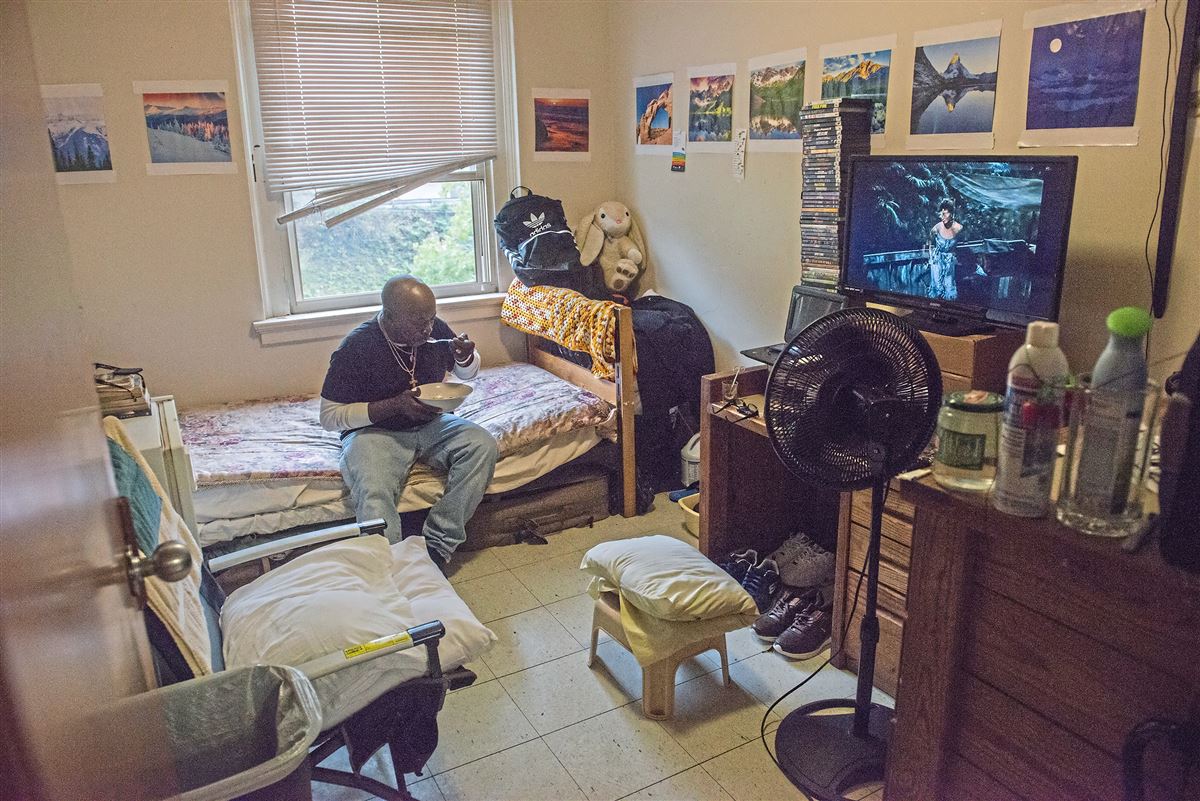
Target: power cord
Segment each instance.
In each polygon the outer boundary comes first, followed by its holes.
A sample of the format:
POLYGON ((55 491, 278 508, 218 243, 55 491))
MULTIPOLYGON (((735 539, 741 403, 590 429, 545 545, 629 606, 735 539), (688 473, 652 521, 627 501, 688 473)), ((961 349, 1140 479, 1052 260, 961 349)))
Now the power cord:
MULTIPOLYGON (((849 614, 846 617, 845 625, 842 631, 838 649, 834 652, 806 678, 775 700, 765 711, 760 723, 760 740, 766 752, 778 769, 783 773, 783 769, 776 756, 771 750, 766 740, 766 726, 771 713, 777 705, 790 695, 805 685, 814 678, 837 657, 841 655, 845 649, 846 638, 858 605, 859 596, 870 555, 870 547, 864 558, 859 574, 849 614)), ((890 488, 890 484, 885 486, 883 501, 885 505, 890 488)))

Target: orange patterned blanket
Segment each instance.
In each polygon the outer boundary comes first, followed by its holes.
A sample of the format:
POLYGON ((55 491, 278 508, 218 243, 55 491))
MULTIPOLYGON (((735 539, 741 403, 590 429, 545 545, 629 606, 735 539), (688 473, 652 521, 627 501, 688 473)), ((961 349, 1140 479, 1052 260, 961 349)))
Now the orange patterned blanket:
POLYGON ((616 357, 616 302, 593 300, 573 290, 550 286, 528 287, 515 278, 508 290, 501 312, 501 319, 510 326, 520 331, 549 339, 569 349, 589 354, 592 362, 591 370, 598 377, 612 380, 615 374, 614 364, 616 357))

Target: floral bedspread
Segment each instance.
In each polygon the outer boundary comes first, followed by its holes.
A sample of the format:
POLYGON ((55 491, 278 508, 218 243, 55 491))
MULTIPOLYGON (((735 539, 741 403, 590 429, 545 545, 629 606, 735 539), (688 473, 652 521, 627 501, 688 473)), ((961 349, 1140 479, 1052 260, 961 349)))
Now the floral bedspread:
MULTIPOLYGON (((198 486, 304 478, 339 478, 340 439, 336 433, 322 430, 319 420, 320 397, 315 395, 283 397, 226 404, 180 412, 180 425, 198 486)), ((475 389, 455 413, 481 425, 497 439, 501 457, 558 434, 608 423, 612 418, 612 407, 595 395, 530 364, 518 363, 483 370, 470 383, 475 389)))

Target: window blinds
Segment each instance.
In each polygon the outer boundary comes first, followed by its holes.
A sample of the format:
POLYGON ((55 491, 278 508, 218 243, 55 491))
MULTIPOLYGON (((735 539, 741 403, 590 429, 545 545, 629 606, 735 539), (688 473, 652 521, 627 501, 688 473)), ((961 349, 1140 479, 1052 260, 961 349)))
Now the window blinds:
POLYGON ((491 4, 486 0, 249 0, 264 143, 267 190, 272 193, 317 189, 314 203, 280 218, 280 222, 352 203, 356 206, 325 221, 330 226, 450 172, 496 157, 496 97, 491 4))

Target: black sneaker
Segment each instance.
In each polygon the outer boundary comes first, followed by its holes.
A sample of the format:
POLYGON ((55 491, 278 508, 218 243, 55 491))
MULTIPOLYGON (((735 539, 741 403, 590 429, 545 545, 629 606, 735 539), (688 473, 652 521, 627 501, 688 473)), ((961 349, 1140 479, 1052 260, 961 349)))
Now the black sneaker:
POLYGON ((799 613, 818 601, 818 593, 811 590, 800 594, 788 591, 783 592, 770 609, 759 617, 752 626, 755 635, 762 640, 773 643, 792 623, 799 613))
POLYGON ((782 583, 777 565, 773 559, 766 559, 748 569, 741 582, 742 586, 753 598, 760 613, 765 612, 770 606, 772 600, 782 587, 782 583))
POLYGON ((725 561, 718 564, 720 568, 729 574, 740 584, 753 566, 758 561, 757 552, 753 549, 746 549, 742 551, 731 553, 725 561))
POLYGON ((772 649, 790 659, 802 660, 816 656, 830 645, 832 624, 831 608, 813 605, 797 614, 791 625, 777 638, 772 649))

